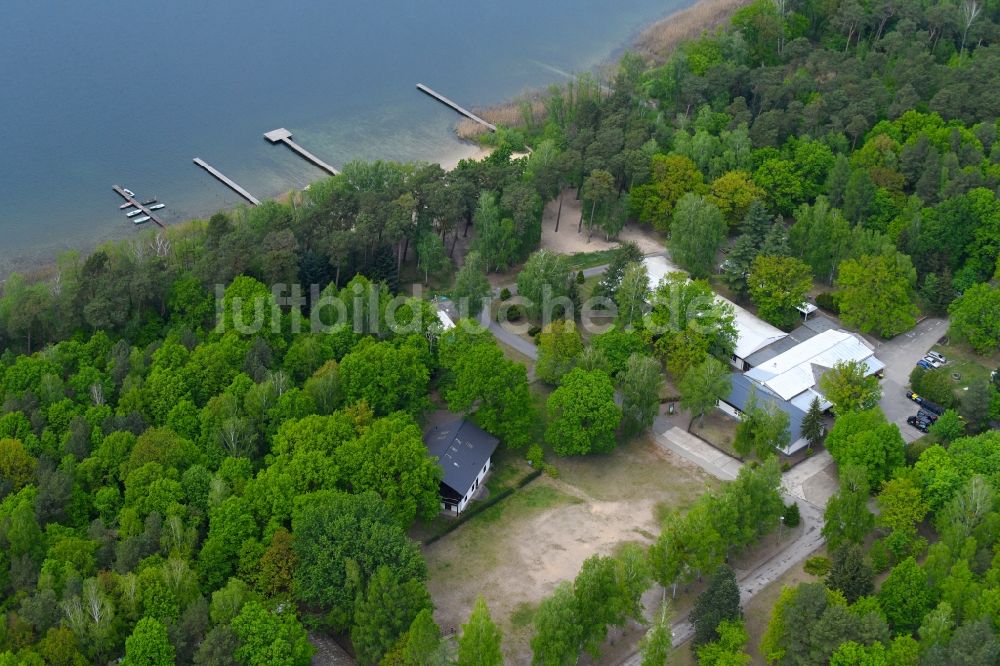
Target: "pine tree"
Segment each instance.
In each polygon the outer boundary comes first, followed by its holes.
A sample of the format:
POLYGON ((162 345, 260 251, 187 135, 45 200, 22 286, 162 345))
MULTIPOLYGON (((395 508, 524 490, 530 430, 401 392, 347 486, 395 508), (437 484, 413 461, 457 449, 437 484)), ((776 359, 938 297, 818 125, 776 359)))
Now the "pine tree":
POLYGON ((842 592, 849 603, 854 603, 858 598, 871 594, 874 589, 874 574, 872 568, 865 560, 864 553, 859 545, 852 543, 848 543, 839 547, 834 553, 832 567, 826 581, 827 587, 842 592))
POLYGON ((808 441, 810 447, 818 446, 822 439, 825 429, 823 415, 818 396, 814 397, 806 414, 801 423, 801 433, 808 441))
POLYGON ((787 257, 791 254, 788 242, 788 233, 786 227, 780 221, 776 221, 770 227, 760 247, 759 255, 770 256, 778 256, 787 257))
POLYGON ((691 620, 694 626, 695 634, 693 643, 695 647, 718 640, 717 626, 724 620, 742 620, 742 612, 740 606, 740 591, 734 571, 727 565, 723 564, 718 567, 705 591, 699 596, 691 613, 691 620))
POLYGON ((479 595, 467 624, 462 626, 462 634, 458 642, 458 666, 500 666, 503 662, 501 647, 502 636, 499 629, 492 620, 487 606, 483 597, 479 595))

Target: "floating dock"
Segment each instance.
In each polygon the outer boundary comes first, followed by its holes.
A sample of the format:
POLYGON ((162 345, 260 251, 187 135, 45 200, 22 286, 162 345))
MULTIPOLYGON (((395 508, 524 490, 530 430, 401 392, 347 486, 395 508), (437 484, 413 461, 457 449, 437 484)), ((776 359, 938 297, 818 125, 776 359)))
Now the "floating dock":
POLYGON ((254 206, 260 205, 260 201, 245 189, 200 158, 195 157, 193 162, 213 176, 236 193, 245 199, 254 206))
POLYGON ((156 213, 143 204, 133 196, 126 193, 124 189, 118 185, 113 185, 113 190, 133 206, 142 211, 144 216, 148 216, 153 222, 162 228, 166 228, 166 226, 156 213))
POLYGON ((263 134, 265 138, 272 143, 284 143, 290 148, 311 163, 333 175, 339 175, 340 172, 335 168, 317 157, 293 141, 291 132, 284 128, 280 128, 263 134))
POLYGON ((415 85, 419 90, 432 97, 461 114, 474 121, 484 126, 492 132, 496 131, 497 127, 453 101, 446 97, 438 93, 422 83, 419 83, 415 85))

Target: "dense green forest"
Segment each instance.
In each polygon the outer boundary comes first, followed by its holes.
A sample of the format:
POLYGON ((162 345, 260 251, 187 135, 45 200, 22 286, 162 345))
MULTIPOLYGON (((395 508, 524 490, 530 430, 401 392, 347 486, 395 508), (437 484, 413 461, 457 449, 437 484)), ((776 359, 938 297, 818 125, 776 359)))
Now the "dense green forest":
MULTIPOLYGON (((308 664, 307 626, 348 636, 362 664, 499 663, 499 637, 482 603, 462 630, 456 657, 442 654, 419 547, 405 536, 413 522, 436 515, 439 471, 421 441, 432 392, 513 447, 547 444, 560 456, 608 451, 619 437, 649 426, 665 366, 693 414, 713 406, 732 344, 731 314, 719 307, 714 333, 649 334, 640 311, 648 293, 634 247, 619 252, 597 289, 617 304, 621 328, 583 344, 567 322, 540 331, 538 377, 555 386, 540 430, 523 365, 508 361, 488 334, 442 330, 428 301, 392 298, 407 280, 447 281, 458 263, 452 295, 478 302, 491 291, 484 273, 519 267, 522 294, 548 285, 571 300, 578 298, 575 271, 538 248, 544 203, 578 196, 584 216, 559 223, 613 239, 630 219, 663 233, 674 260, 697 279, 660 285, 695 297, 721 285, 781 327, 815 284, 823 286, 817 302, 860 330, 888 337, 910 329, 921 312, 950 316, 953 336, 985 355, 1000 346, 1000 2, 830 1, 758 0, 737 12, 727 27, 687 42, 656 64, 628 55, 606 86, 586 77, 546 95, 544 115, 525 109, 523 124, 496 132, 492 156, 446 172, 430 164, 355 163, 303 193, 98 249, 87 257, 70 252, 42 275, 9 277, 0 300, 0 664, 171 664, 308 664), (361 326, 301 333, 297 321, 314 316, 270 289, 277 284, 315 286, 361 326), (260 332, 240 335, 236 304, 264 303, 260 332), (467 236, 473 250, 463 258, 455 246, 467 236), (388 312, 409 331, 387 327, 388 312)), ((996 664, 1000 611, 1000 438, 984 430, 1000 413, 997 386, 985 384, 933 433, 934 445, 901 453, 897 430, 861 399, 841 409, 827 446, 840 466, 841 488, 826 517, 834 566, 826 581, 783 593, 763 643, 769 663, 996 664), (865 504, 873 492, 882 511, 876 521, 865 504)), ((701 664, 746 663, 732 572, 719 565, 784 517, 773 459, 684 514, 670 516, 654 549, 589 560, 574 584, 564 584, 536 613, 535 661, 571 665, 584 650, 598 651, 608 628, 637 616, 638 595, 654 580, 670 588, 716 571, 695 618, 701 664)), ((665 614, 644 642, 649 664, 660 663, 670 636, 665 614)), ((774 448, 764 419, 744 432, 747 451, 774 448)), ((660 303, 645 322, 688 316, 660 303)))

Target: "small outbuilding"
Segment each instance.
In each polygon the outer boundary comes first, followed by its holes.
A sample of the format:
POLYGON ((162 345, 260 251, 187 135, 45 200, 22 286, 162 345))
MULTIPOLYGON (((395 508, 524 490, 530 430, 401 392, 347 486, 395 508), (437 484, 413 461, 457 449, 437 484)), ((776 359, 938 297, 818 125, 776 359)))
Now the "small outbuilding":
POLYGON ((492 457, 499 443, 498 439, 465 419, 457 419, 451 422, 434 427, 426 433, 424 440, 430 455, 436 457, 443 473, 440 489, 442 511, 456 515, 462 512, 479 489, 491 468, 492 457))

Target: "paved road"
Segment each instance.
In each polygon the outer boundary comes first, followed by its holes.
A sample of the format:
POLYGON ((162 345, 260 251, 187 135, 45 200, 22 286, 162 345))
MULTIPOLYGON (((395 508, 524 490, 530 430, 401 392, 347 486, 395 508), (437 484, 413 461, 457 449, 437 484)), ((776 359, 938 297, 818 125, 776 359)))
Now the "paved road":
MULTIPOLYGON (((823 521, 823 508, 806 500, 805 487, 810 478, 823 473, 832 462, 829 457, 818 456, 787 473, 785 503, 798 502, 804 527, 800 535, 772 557, 744 575, 740 582, 741 598, 745 605, 755 594, 806 558, 823 543, 820 532, 823 521)), ((654 437, 659 444, 698 465, 714 476, 727 481, 735 478, 742 463, 674 425, 665 417, 659 416, 653 426, 654 437)), ((488 313, 484 313, 480 321, 500 341, 532 359, 537 359, 537 349, 534 344, 510 330, 510 325, 503 326, 492 320, 488 313)), ((681 645, 693 636, 693 626, 684 617, 673 624, 674 645, 681 645)), ((605 272, 607 266, 598 266, 583 270, 586 278, 605 272)), ((642 660, 637 652, 623 662, 621 666, 637 666, 642 660)), ((506 285, 512 294, 516 293, 516 285, 506 285)), ((495 289, 497 296, 503 287, 495 289)))
MULTIPOLYGON (((825 451, 795 467, 784 475, 782 482, 786 492, 782 495, 786 504, 796 502, 799 506, 803 529, 797 538, 773 556, 742 576, 739 582, 742 603, 745 607, 756 594, 807 558, 823 544, 822 530, 824 507, 806 500, 806 487, 814 477, 825 475, 830 465, 835 464, 825 451)), ((652 428, 657 443, 698 465, 714 476, 724 480, 734 479, 741 465, 739 461, 692 436, 663 417, 659 417, 652 428)), ((690 640, 695 630, 685 614, 672 625, 673 645, 678 646, 690 640)), ((621 666, 639 666, 642 656, 637 652, 621 662, 621 666)), ((828 497, 824 492, 823 506, 828 497)))
POLYGON ((652 433, 657 443, 680 456, 698 465, 714 477, 725 480, 732 480, 736 478, 743 463, 736 459, 688 432, 682 428, 673 424, 666 416, 661 415, 656 418, 652 427, 652 433))
MULTIPOLYGON (((488 328, 498 340, 533 360, 537 360, 537 347, 529 340, 522 337, 517 331, 524 333, 531 327, 530 323, 520 322, 501 324, 493 320, 488 311, 484 311, 480 318, 481 325, 488 328)), ((582 269, 585 278, 601 275, 607 270, 608 264, 582 269)), ((517 284, 510 284, 494 288, 494 297, 498 299, 501 291, 505 288, 513 295, 517 295, 517 284)), ((657 252, 645 256, 662 256, 664 252, 657 252)))
POLYGON ((897 424, 905 440, 911 442, 923 434, 905 421, 907 417, 916 413, 919 407, 905 396, 909 382, 909 375, 915 365, 947 331, 947 321, 939 318, 927 318, 912 330, 876 346, 875 355, 886 365, 885 377, 882 382, 883 396, 880 405, 889 421, 897 424))

